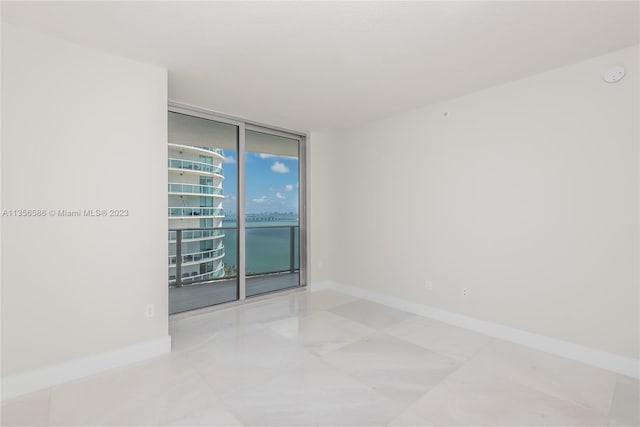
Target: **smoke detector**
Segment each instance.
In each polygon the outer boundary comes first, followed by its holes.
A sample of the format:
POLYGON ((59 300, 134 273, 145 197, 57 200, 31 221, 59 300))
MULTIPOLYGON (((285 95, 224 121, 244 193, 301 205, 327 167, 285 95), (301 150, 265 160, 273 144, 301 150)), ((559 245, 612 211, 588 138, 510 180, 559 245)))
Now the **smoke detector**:
POLYGON ((610 68, 604 73, 604 74, 603 78, 605 82, 610 83, 615 83, 619 81, 623 78, 625 74, 625 70, 624 67, 620 66, 615 66, 610 68))

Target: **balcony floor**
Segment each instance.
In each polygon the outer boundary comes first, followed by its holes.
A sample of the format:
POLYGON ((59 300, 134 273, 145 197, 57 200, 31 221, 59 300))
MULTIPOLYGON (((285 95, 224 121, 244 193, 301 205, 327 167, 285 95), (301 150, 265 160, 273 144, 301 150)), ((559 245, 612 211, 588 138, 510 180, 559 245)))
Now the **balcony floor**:
MULTIPOLYGON (((169 314, 177 313, 205 307, 212 305, 236 300, 237 294, 237 281, 234 279, 212 283, 189 285, 178 288, 169 288, 169 314)), ((291 273, 287 272, 251 277, 247 278, 246 285, 246 290, 247 296, 252 296, 284 289, 288 289, 299 285, 299 272, 291 273)))

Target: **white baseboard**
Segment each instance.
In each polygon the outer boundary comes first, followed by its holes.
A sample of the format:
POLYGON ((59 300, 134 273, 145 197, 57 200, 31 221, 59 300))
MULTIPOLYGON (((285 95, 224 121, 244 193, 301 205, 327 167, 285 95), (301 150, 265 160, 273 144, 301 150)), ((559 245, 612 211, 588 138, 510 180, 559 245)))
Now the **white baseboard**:
POLYGON ((529 332, 497 323, 478 319, 453 312, 409 301, 374 291, 329 281, 321 281, 310 287, 311 291, 330 289, 415 314, 497 338, 604 369, 635 378, 640 378, 640 360, 626 357, 550 337, 529 332))
POLYGON ((165 354, 170 353, 171 349, 171 336, 164 337, 112 351, 24 373, 1 378, 1 399, 5 400, 81 378, 165 354))

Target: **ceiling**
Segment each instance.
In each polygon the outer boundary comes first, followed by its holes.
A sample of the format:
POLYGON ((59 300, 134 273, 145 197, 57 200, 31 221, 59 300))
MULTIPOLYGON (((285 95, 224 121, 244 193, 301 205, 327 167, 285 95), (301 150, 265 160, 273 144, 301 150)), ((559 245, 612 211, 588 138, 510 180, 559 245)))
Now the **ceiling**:
POLYGON ((170 99, 262 122, 302 131, 342 129, 442 100, 496 85, 639 43, 639 2, 629 2, 398 2, 14 2, 2 1, 2 20, 24 26, 84 45, 168 68, 170 99))

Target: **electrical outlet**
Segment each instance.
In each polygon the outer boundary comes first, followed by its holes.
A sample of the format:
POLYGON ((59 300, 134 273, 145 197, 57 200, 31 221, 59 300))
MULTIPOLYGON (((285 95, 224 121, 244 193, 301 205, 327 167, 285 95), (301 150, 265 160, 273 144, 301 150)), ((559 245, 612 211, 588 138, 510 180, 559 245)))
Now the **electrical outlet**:
POLYGON ((462 295, 463 297, 467 297, 469 294, 469 289, 467 288, 462 288, 462 295))
POLYGON ((151 318, 154 317, 155 312, 155 308, 154 304, 148 304, 146 307, 145 313, 145 317, 147 318, 151 318))
POLYGON ((425 283, 425 285, 426 289, 430 291, 433 290, 433 282, 429 280, 428 279, 425 283))

